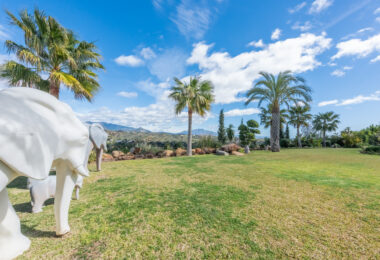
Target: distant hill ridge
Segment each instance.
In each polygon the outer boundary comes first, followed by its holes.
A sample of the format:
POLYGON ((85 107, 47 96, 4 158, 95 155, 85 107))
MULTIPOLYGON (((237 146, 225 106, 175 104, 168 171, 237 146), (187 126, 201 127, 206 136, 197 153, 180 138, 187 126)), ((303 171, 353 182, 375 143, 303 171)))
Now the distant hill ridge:
MULTIPOLYGON (((131 127, 115 124, 103 122, 95 122, 87 121, 89 122, 85 122, 89 124, 96 123, 101 124, 106 130, 113 131, 133 132, 146 133, 155 133, 153 132, 143 128, 137 128, 131 127)), ((203 129, 195 129, 191 131, 193 135, 201 135, 199 136, 206 135, 210 135, 215 136, 218 134, 215 132, 203 129)), ((183 131, 178 133, 160 132, 157 133, 163 133, 175 135, 187 135, 187 131, 183 131)))

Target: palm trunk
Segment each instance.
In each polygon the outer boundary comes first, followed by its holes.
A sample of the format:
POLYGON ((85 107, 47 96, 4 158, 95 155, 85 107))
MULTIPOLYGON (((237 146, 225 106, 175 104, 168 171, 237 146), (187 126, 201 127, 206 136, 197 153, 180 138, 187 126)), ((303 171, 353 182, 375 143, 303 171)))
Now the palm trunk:
POLYGON ((188 137, 187 150, 187 154, 188 156, 192 156, 192 112, 190 109, 188 112, 188 137))
POLYGON ((280 150, 280 112, 278 107, 274 106, 273 110, 272 111, 271 130, 271 148, 272 152, 279 152, 280 150))
POLYGON ((322 132, 323 138, 322 136, 323 140, 323 147, 326 148, 326 135, 325 131, 322 132))
POLYGON ((298 146, 300 148, 302 148, 301 139, 301 137, 299 131, 299 127, 301 126, 297 125, 297 132, 298 146))
POLYGON ((57 82, 50 81, 49 90, 49 94, 53 95, 54 96, 58 99, 59 99, 59 95, 60 89, 59 84, 55 83, 57 82))

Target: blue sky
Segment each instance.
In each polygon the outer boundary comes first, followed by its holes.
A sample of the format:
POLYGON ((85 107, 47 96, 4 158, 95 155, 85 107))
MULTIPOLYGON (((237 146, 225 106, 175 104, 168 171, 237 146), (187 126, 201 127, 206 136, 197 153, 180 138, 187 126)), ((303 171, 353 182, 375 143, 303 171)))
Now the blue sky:
MULTIPOLYGON (((340 130, 347 127, 357 130, 380 121, 380 0, 291 0, 287 1, 279 0, 217 0, 201 1, 185 0, 91 1, 35 1, 3 0, 0 5, 0 45, 7 39, 22 42, 21 31, 10 25, 3 9, 16 13, 24 9, 32 10, 36 6, 55 18, 64 26, 72 30, 83 40, 95 41, 102 56, 106 71, 98 73, 102 89, 91 103, 75 100, 70 92, 63 90, 61 100, 70 104, 82 120, 103 121, 152 130, 178 132, 186 129, 186 113, 175 116, 172 102, 166 97, 174 76, 186 80, 191 75, 199 75, 215 84, 216 103, 205 118, 195 117, 194 128, 217 129, 219 111, 223 108, 226 114, 225 123, 238 125, 242 117, 246 120, 254 119, 259 121, 257 103, 244 106, 244 94, 259 77, 257 72, 264 71, 275 73, 289 69, 306 79, 313 92, 312 113, 334 111, 341 116, 340 130)), ((12 58, 0 46, 0 62, 12 58)), ((6 87, 6 83, 0 80, 0 88, 6 87)), ((268 135, 268 130, 261 129, 264 135, 268 135)))

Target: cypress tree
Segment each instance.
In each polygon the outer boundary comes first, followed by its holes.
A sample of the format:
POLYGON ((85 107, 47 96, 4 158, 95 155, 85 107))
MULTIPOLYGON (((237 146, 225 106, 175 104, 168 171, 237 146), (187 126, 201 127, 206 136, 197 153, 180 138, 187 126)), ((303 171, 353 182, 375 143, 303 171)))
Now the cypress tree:
POLYGON ((218 135, 218 139, 221 144, 225 144, 227 139, 226 132, 224 125, 224 113, 223 109, 221 109, 219 117, 219 124, 218 135))

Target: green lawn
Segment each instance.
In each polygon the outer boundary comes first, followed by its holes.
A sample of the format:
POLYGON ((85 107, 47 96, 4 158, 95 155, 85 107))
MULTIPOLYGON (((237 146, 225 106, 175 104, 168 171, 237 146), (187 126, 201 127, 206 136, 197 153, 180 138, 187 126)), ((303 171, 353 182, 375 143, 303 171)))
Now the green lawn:
POLYGON ((43 213, 31 214, 29 193, 24 186, 25 179, 17 179, 8 190, 13 204, 21 219, 23 233, 32 239, 32 247, 20 258, 98 258, 191 259, 208 258, 212 259, 229 258, 251 259, 256 258, 270 259, 287 258, 325 258, 375 259, 380 257, 380 156, 360 154, 356 149, 307 149, 303 150, 284 150, 280 153, 261 151, 242 157, 218 157, 214 155, 147 160, 125 161, 104 163, 102 172, 91 172, 91 176, 85 180, 80 201, 72 201, 69 221, 73 232, 62 238, 55 238, 54 233, 53 203, 45 207, 43 213))

